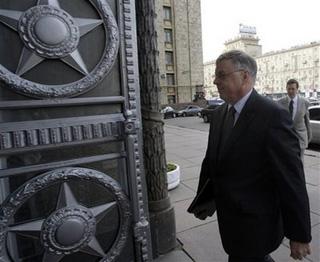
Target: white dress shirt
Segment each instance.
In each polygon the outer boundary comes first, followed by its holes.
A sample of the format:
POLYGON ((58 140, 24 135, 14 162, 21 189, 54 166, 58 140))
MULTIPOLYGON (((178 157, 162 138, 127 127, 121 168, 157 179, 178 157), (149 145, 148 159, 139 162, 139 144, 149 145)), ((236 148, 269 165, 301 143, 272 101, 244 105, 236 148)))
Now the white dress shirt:
MULTIPOLYGON (((248 93, 237 102, 233 105, 236 111, 234 117, 235 119, 234 126, 237 121, 242 110, 247 101, 253 90, 252 88, 248 93)), ((228 107, 229 110, 232 105, 229 104, 228 107)))

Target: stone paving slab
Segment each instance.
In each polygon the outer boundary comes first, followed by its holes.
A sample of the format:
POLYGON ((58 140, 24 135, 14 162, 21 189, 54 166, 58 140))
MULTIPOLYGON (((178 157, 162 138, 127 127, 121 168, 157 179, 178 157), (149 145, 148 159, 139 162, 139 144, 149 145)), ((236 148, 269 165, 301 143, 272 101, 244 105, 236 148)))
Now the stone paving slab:
POLYGON ((172 162, 177 163, 180 167, 181 168, 187 168, 196 166, 196 165, 193 161, 186 159, 180 157, 179 155, 175 154, 171 154, 171 158, 167 157, 169 156, 166 157, 167 161, 168 162, 172 162))
POLYGON ((320 184, 320 169, 316 168, 313 166, 309 167, 305 167, 305 173, 307 185, 308 184, 316 186, 319 186, 320 184))
POLYGON ((179 241, 183 243, 183 248, 195 261, 200 262, 227 262, 227 256, 223 249, 220 239, 220 237, 217 222, 208 223, 177 234, 179 241))
POLYGON ((196 179, 191 179, 182 181, 183 184, 194 191, 195 192, 197 191, 198 185, 198 178, 194 178, 196 179))
MULTIPOLYGON (((190 148, 182 147, 184 148, 176 148, 175 150, 175 154, 179 156, 183 159, 191 159, 196 158, 200 159, 201 162, 204 156, 204 152, 201 150, 190 150, 190 148)), ((199 164, 199 162, 195 163, 198 164, 199 164)))
POLYGON ((188 160, 195 164, 199 165, 200 167, 204 158, 204 156, 202 157, 194 157, 193 159, 189 159, 188 157, 188 160))
POLYGON ((155 260, 153 261, 158 262, 191 262, 195 261, 193 260, 182 250, 175 250, 164 256, 161 256, 155 260))
POLYGON ((200 170, 200 166, 198 165, 192 165, 194 166, 185 167, 181 167, 180 165, 181 175, 181 181, 182 181, 193 179, 197 179, 198 181, 200 170))
POLYGON ((170 197, 171 203, 178 202, 184 200, 193 199, 195 195, 195 191, 194 191, 182 183, 180 182, 179 186, 176 188, 169 191, 169 195, 170 197))
POLYGON ((175 212, 176 222, 176 232, 178 233, 190 230, 201 225, 206 224, 208 223, 216 220, 216 216, 215 213, 212 217, 205 219, 207 220, 200 220, 196 218, 191 214, 187 212, 187 208, 191 205, 192 199, 187 199, 189 200, 185 200, 173 203, 174 208, 175 212))
POLYGON ((311 211, 319 215, 320 215, 320 186, 317 186, 307 185, 307 189, 309 198, 310 206, 311 211))
POLYGON ((319 168, 320 164, 320 159, 319 152, 310 151, 306 151, 305 153, 304 162, 307 166, 318 166, 319 168))
POLYGON ((307 257, 311 259, 309 260, 315 262, 320 262, 320 224, 317 224, 319 225, 313 227, 312 230, 312 238, 313 238, 311 243, 311 247, 312 253, 310 257, 307 257))
POLYGON ((319 215, 314 213, 311 211, 311 215, 310 213, 311 219, 311 226, 313 227, 320 224, 320 217, 319 215))

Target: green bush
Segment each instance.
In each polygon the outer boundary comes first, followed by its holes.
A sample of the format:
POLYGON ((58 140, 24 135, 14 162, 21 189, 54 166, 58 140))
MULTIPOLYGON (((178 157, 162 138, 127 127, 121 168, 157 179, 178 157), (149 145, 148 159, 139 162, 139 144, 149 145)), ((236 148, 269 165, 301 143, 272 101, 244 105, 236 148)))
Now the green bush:
POLYGON ((175 170, 177 168, 175 164, 171 163, 168 163, 167 166, 167 172, 169 172, 175 170))

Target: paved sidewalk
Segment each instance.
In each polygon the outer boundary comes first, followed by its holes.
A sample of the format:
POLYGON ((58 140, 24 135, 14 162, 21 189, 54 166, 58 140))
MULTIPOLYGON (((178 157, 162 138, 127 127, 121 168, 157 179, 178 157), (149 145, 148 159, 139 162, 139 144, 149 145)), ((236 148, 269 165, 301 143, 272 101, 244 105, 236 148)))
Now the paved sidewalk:
MULTIPOLYGON (((222 247, 217 224, 217 220, 215 215, 209 219, 202 221, 195 218, 185 211, 194 197, 197 188, 201 162, 204 156, 207 144, 208 133, 206 132, 166 125, 165 130, 166 153, 167 161, 178 163, 181 169, 181 181, 179 186, 169 192, 172 204, 175 209, 176 219, 177 241, 182 245, 175 250, 166 255, 159 257, 155 262, 227 262, 227 256, 222 247)), ((305 157, 305 168, 307 185, 310 201, 313 239, 312 244, 312 255, 302 261, 320 262, 320 153, 312 151, 306 150, 305 157)), ((272 255, 276 262, 291 262, 296 261, 289 257, 288 240, 284 240, 283 244, 272 255)))

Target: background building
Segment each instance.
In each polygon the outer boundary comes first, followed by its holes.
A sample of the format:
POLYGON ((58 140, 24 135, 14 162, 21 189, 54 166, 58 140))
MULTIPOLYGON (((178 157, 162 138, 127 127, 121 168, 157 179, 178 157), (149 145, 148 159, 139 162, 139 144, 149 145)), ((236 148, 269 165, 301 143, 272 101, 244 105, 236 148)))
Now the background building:
MULTIPOLYGON (((319 77, 320 69, 319 65, 320 53, 320 42, 314 42, 299 46, 295 46, 288 49, 262 54, 262 47, 259 43, 259 38, 257 37, 255 28, 246 26, 240 24, 239 36, 234 39, 225 42, 225 51, 236 49, 244 51, 257 59, 258 69, 256 84, 255 88, 262 94, 272 95, 278 97, 286 93, 286 83, 290 78, 294 78, 298 80, 300 84, 300 92, 304 94, 307 97, 319 95, 319 77)), ((213 83, 215 68, 215 60, 204 64, 204 88, 206 97, 215 96, 219 95, 213 83)))
POLYGON ((257 58, 258 66, 258 75, 256 85, 260 92, 266 94, 272 94, 280 96, 282 93, 286 93, 286 83, 290 78, 294 78, 298 80, 300 85, 300 92, 304 93, 306 97, 312 96, 316 97, 319 91, 319 69, 320 47, 320 42, 314 42, 309 44, 298 46, 285 50, 267 53, 257 58))
POLYGON ((204 63, 204 89, 205 97, 207 98, 219 96, 216 86, 213 84, 215 72, 215 60, 214 60, 212 61, 211 61, 204 63))
POLYGON ((190 102, 194 99, 195 95, 201 93, 203 89, 203 65, 202 44, 201 21, 201 15, 200 0, 157 0, 156 3, 158 43, 161 95, 161 104, 183 103, 190 102))

